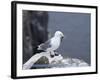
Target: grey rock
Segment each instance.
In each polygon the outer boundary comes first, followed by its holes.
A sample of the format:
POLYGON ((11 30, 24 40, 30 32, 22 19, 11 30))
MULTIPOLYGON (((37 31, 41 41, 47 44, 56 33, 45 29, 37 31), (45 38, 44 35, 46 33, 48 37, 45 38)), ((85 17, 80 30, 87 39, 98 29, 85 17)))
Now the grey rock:
POLYGON ((45 56, 43 56, 35 62, 31 69, 35 69, 44 68, 48 68, 49 67, 48 63, 49 65, 49 61, 47 57, 45 56))
POLYGON ((49 64, 49 61, 47 57, 43 56, 41 58, 37 60, 34 64, 49 64))

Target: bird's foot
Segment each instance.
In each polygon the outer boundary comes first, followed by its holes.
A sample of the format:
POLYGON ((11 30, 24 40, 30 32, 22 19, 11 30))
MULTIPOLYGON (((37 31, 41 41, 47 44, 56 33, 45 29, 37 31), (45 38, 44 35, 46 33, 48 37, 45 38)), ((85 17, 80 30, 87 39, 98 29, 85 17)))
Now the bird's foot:
POLYGON ((57 54, 56 52, 55 56, 59 56, 58 52, 57 54))
POLYGON ((55 56, 59 56, 59 53, 58 52, 54 52, 54 54, 55 56))
POLYGON ((51 59, 52 58, 56 55, 50 55, 51 59))

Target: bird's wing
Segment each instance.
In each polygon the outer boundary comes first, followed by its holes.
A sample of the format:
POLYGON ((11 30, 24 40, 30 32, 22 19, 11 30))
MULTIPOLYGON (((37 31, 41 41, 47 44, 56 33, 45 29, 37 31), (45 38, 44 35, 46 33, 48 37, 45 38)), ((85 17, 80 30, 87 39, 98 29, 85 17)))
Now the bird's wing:
POLYGON ((41 44, 38 46, 38 50, 46 50, 51 47, 51 39, 47 41, 46 42, 41 44))

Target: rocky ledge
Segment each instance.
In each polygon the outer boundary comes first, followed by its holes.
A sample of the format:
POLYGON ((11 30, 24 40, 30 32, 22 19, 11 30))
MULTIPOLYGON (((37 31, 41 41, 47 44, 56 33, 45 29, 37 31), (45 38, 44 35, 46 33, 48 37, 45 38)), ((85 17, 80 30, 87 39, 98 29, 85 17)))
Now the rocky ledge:
POLYGON ((72 67, 82 67, 89 66, 89 64, 82 60, 76 58, 72 58, 68 57, 69 58, 62 58, 64 57, 60 54, 56 56, 52 57, 50 57, 50 53, 48 52, 41 52, 43 53, 38 53, 30 58, 23 66, 23 69, 31 69, 46 68, 57 68, 72 67))

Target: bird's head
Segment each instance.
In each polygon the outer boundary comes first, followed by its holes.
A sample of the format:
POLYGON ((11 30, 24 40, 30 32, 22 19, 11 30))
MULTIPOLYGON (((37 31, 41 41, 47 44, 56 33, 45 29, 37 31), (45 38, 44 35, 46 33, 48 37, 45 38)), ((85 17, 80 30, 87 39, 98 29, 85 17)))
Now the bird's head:
POLYGON ((55 34, 55 36, 62 38, 64 37, 64 34, 60 31, 56 31, 55 34))

